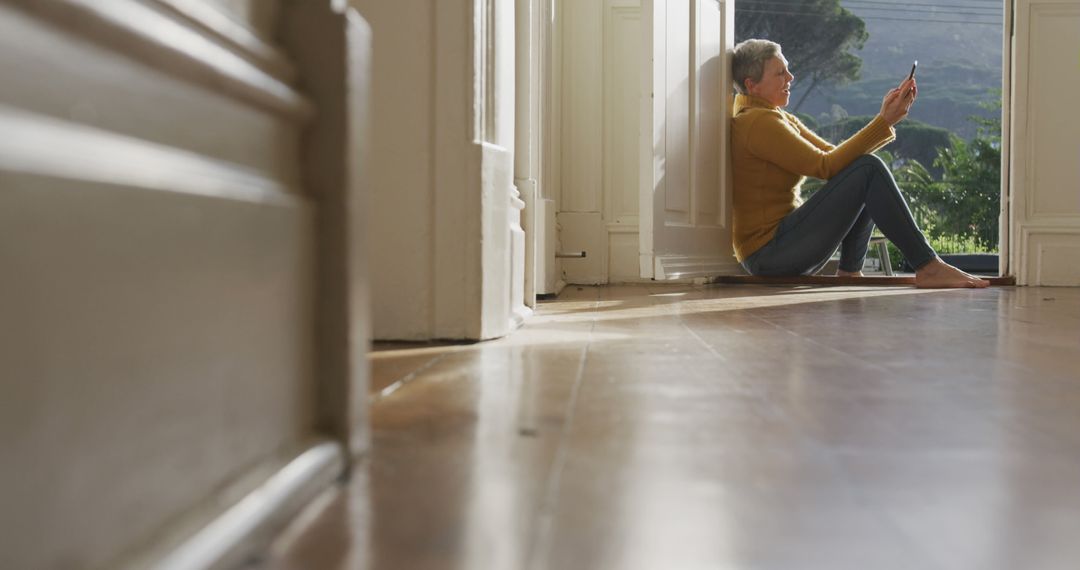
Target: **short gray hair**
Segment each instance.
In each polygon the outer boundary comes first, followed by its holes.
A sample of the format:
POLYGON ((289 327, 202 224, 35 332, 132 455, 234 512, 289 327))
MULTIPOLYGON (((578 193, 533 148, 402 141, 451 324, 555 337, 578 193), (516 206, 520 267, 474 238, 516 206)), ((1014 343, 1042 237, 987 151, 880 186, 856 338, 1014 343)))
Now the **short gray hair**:
POLYGON ((734 48, 732 58, 732 77, 736 91, 742 94, 746 94, 745 79, 751 79, 759 83, 763 76, 766 62, 774 57, 781 56, 781 46, 774 42, 762 39, 749 39, 737 44, 734 48))

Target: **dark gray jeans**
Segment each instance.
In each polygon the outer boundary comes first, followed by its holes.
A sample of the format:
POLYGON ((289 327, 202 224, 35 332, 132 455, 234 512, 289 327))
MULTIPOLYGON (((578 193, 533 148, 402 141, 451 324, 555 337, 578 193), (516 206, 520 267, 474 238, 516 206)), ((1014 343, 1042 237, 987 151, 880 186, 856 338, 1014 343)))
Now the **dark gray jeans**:
POLYGON ((888 167, 875 155, 862 155, 831 179, 807 201, 782 220, 773 238, 741 263, 751 275, 774 276, 810 275, 820 271, 839 245, 841 253, 839 268, 850 273, 861 270, 875 222, 886 237, 899 249, 912 267, 918 268, 932 260, 936 255, 915 222, 888 167))

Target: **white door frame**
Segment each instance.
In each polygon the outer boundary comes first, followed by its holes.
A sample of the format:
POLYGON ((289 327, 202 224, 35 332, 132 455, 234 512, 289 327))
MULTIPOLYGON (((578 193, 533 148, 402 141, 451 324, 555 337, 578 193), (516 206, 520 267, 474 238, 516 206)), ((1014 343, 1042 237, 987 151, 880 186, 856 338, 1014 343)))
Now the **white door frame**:
POLYGON ((1013 224, 1011 203, 1012 194, 1010 180, 1011 150, 1012 87, 1013 83, 1012 72, 1014 17, 1012 6, 1013 0, 1004 0, 1004 9, 1002 51, 1002 90, 1001 119, 1001 154, 1000 167, 1001 181, 999 227, 999 276, 1007 276, 1014 273, 1017 265, 1012 258, 1011 237, 1011 228, 1013 224))
MULTIPOLYGON (((556 10, 556 0, 531 0, 535 19, 529 44, 533 47, 532 59, 536 71, 530 78, 531 90, 537 97, 530 104, 530 118, 517 117, 528 124, 533 143, 530 152, 529 171, 536 181, 533 204, 527 204, 524 218, 531 227, 526 227, 526 257, 531 240, 533 254, 527 271, 532 271, 531 288, 535 295, 556 295, 565 287, 560 260, 556 256, 559 246, 556 212, 558 208, 557 190, 561 167, 558 151, 559 147, 561 112, 560 99, 556 95, 561 87, 561 48, 557 39, 561 33, 556 10)), ((526 300, 530 297, 526 285, 526 300)))
MULTIPOLYGON (((1018 232, 1013 232, 1017 225, 1016 205, 1021 198, 1016 194, 1017 187, 1013 179, 1013 161, 1015 101, 1014 57, 1015 15, 1013 7, 1016 0, 1004 0, 1002 87, 1001 178, 1001 202, 999 222, 999 271, 1002 276, 1015 275, 1021 285, 1027 281, 1022 274, 1024 252, 1016 244, 1022 243, 1018 232)), ((535 137, 537 163, 533 165, 541 179, 558 174, 558 161, 545 160, 545 152, 558 137, 558 104, 551 86, 557 87, 557 70, 558 47, 552 39, 552 12, 554 3, 550 0, 519 0, 523 3, 540 2, 535 36, 530 36, 528 45, 537 50, 538 83, 532 84, 532 91, 539 94, 534 120, 539 121, 540 128, 533 130, 530 123, 529 134, 535 137)), ((534 291, 541 294, 556 292, 550 284, 545 288, 543 282, 545 274, 554 283, 551 275, 555 267, 554 239, 544 240, 556 231, 553 215, 545 221, 542 204, 537 204, 535 210, 530 203, 526 213, 527 224, 536 224, 526 228, 528 251, 533 252, 527 271, 533 279, 526 278, 534 291)), ((642 251, 642 276, 655 277, 656 268, 655 259, 642 251)), ((542 188, 537 188, 536 199, 541 202, 544 198, 542 188)), ((651 203, 645 204, 643 199, 643 207, 651 207, 651 203)), ((646 230, 642 227, 643 241, 646 230)))
POLYGON ((537 290, 538 254, 545 254, 543 244, 538 244, 539 226, 544 222, 538 215, 540 167, 540 147, 542 140, 541 109, 544 83, 541 76, 543 40, 543 24, 541 0, 516 0, 516 60, 515 73, 516 79, 514 184, 524 205, 521 215, 521 226, 524 233, 522 300, 525 306, 531 308, 535 306, 537 290))

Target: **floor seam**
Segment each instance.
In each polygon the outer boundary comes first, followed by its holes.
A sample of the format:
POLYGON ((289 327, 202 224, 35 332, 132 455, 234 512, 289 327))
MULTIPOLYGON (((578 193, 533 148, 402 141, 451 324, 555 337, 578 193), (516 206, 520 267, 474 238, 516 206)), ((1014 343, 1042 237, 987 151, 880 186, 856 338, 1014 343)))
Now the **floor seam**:
POLYGON ((890 377, 896 375, 893 371, 886 367, 880 365, 856 355, 836 348, 827 344, 823 343, 803 334, 783 326, 764 317, 753 315, 754 318, 766 323, 775 328, 799 338, 814 345, 825 349, 871 367, 889 375, 890 377))
POLYGON ((368 399, 369 405, 374 405, 384 400, 415 379, 421 374, 448 356, 449 352, 444 354, 437 356, 413 371, 407 374, 398 380, 388 385, 378 392, 370 395, 368 399))
MULTIPOLYGON (((555 455, 541 505, 538 511, 538 529, 530 547, 531 551, 526 562, 526 567, 538 570, 546 569, 555 508, 567 455, 567 444, 573 427, 578 397, 585 380, 584 374, 596 321, 595 316, 591 324, 584 348, 583 346, 579 365, 566 408, 566 419, 559 437, 555 455)), ((599 307, 599 298, 594 303, 594 310, 599 307)))
POLYGON ((714 356, 725 362, 729 359, 717 351, 713 346, 708 343, 695 331, 686 322, 681 311, 677 315, 679 322, 684 329, 692 336, 714 356))

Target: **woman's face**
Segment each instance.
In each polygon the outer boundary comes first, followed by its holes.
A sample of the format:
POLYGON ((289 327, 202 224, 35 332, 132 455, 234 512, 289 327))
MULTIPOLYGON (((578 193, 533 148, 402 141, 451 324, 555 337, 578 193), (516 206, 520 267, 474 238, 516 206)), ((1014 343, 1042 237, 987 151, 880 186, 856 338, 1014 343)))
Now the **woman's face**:
POLYGON ((755 83, 752 79, 748 79, 748 92, 769 102, 778 107, 784 107, 789 103, 791 82, 795 77, 788 71, 786 59, 781 55, 772 58, 766 62, 761 81, 755 83))

